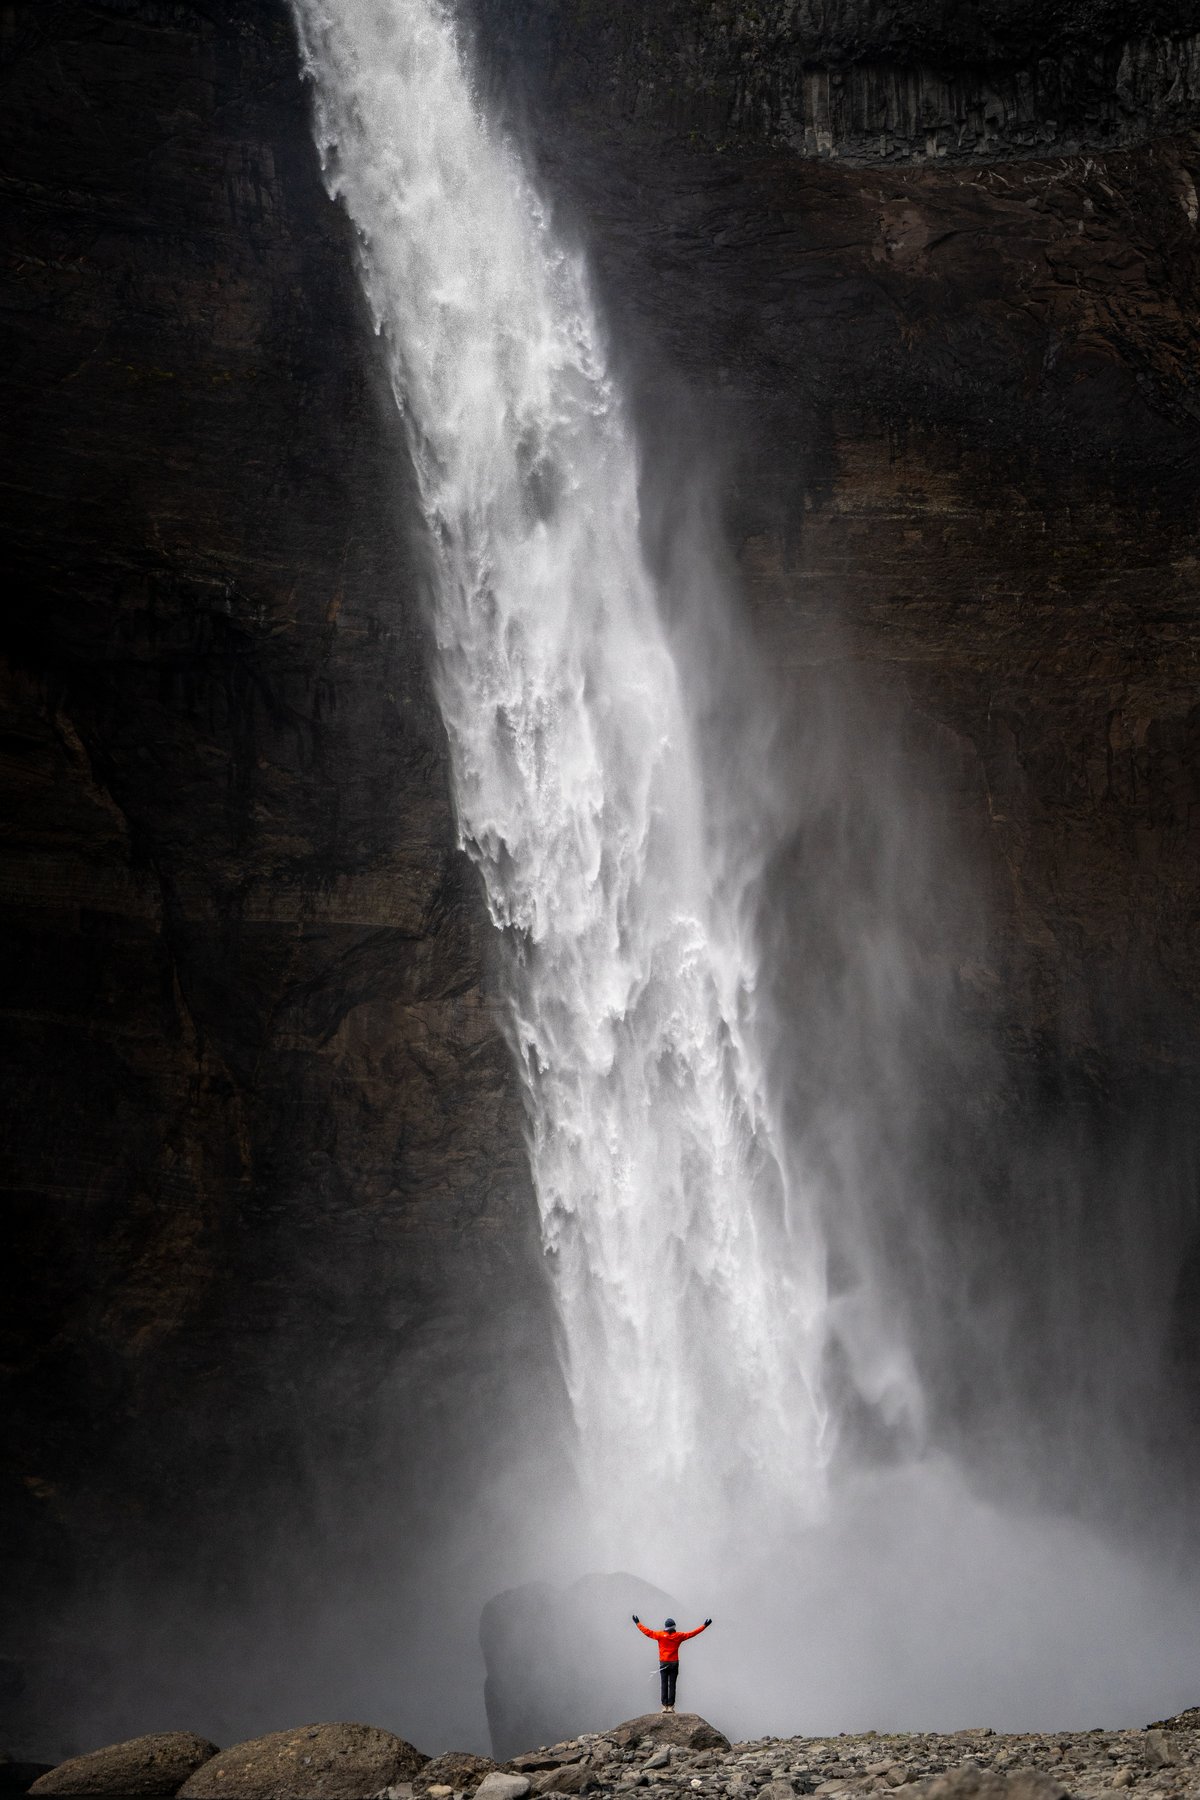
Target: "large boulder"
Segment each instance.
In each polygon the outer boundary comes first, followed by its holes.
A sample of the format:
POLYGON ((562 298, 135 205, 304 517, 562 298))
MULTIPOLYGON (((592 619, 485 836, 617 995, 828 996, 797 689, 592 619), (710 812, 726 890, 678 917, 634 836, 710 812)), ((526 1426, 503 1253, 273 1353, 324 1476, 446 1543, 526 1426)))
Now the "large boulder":
POLYGON ((658 1713, 646 1714, 625 1722, 606 1734, 618 1747, 631 1748, 648 1740, 698 1751, 706 1749, 730 1750, 730 1741, 699 1714, 685 1713, 658 1713))
POLYGON ((207 1762, 180 1790, 182 1800, 364 1800, 397 1783, 414 1779, 429 1759, 402 1738, 378 1728, 354 1723, 321 1723, 278 1732, 234 1746, 207 1762))
POLYGON ((531 1790, 530 1778, 523 1775, 496 1770, 486 1776, 478 1791, 477 1800, 525 1800, 531 1790))
POLYGON ((1152 1727, 1146 1731, 1143 1743, 1143 1757, 1148 1767, 1155 1771, 1174 1767, 1180 1760, 1179 1740, 1173 1731, 1152 1727))
POLYGON ((125 1800, 152 1800, 156 1797, 172 1796, 203 1766, 218 1755, 218 1745, 191 1732, 153 1733, 120 1742, 68 1759, 38 1778, 29 1790, 32 1795, 78 1796, 113 1796, 125 1800))

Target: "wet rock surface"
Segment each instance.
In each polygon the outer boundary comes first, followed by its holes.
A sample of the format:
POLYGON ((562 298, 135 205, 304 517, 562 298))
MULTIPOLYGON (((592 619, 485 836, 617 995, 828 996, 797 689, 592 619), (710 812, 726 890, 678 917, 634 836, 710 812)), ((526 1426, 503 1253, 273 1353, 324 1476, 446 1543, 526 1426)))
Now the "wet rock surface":
POLYGON ((147 1735, 109 1746, 67 1760, 36 1780, 29 1791, 34 1794, 69 1796, 113 1796, 117 1800, 131 1800, 174 1795, 193 1774, 219 1753, 217 1745, 189 1731, 147 1735))

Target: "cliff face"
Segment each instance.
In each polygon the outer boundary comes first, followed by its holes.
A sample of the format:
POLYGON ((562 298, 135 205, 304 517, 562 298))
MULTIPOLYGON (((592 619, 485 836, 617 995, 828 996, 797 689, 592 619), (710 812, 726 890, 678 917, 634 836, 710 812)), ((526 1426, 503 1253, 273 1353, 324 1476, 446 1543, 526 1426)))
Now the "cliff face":
POLYGON ((482 0, 483 34, 520 82, 532 82, 556 110, 593 123, 599 116, 686 136, 692 144, 735 151, 768 141, 804 157, 834 157, 872 163, 1007 158, 1119 145, 1194 124, 1200 96, 1200 13, 1192 0, 1129 6, 1101 3, 930 5, 927 0, 757 0, 669 0, 651 12, 634 4, 595 5, 591 0, 523 0, 501 10, 482 0))
MULTIPOLYGON (((11 576, 5 646, 4 1137, 9 1149, 4 1347, 9 1693, 28 1730, 50 1706, 111 1719, 104 1673, 86 1669, 70 1626, 109 1560, 195 1594, 261 1566, 296 1610, 371 1538, 367 1491, 385 1495, 395 1535, 420 1543, 452 1482, 498 1474, 517 1381, 558 1415, 518 1110, 487 972, 487 935, 473 881, 455 848, 443 740, 426 682, 419 564, 399 432, 357 298, 349 233, 320 186, 284 7, 31 0, 7 9, 3 131, 8 209, 5 509, 11 576), (314 1546, 301 1576, 281 1545, 314 1546)), ((802 707, 843 668, 899 725, 973 867, 987 942, 945 902, 940 950, 967 1008, 1006 1053, 992 1129, 1064 1096, 1090 1120, 1146 1118, 1144 1188, 1160 1193, 1188 1153, 1200 976, 1192 935, 1197 875, 1196 535, 1198 197, 1194 16, 1183 7, 831 7, 633 6, 487 2, 477 25, 499 87, 524 97, 547 183, 584 227, 664 465, 673 452, 656 408, 686 385, 713 441, 729 522, 761 642, 802 707)), ((1182 1222, 1170 1334, 1180 1368, 1195 1370, 1196 1252, 1182 1222)), ((237 1727, 270 1722, 259 1696, 237 1727)))
MULTIPOLYGON (((1106 1040, 1105 997, 1119 995, 1117 1029, 1134 1061, 1192 1062, 1197 991, 1186 927, 1196 882, 1195 499, 1190 476, 1199 444, 1195 305, 1200 243, 1190 198, 1200 167, 1194 142, 1177 138, 1136 152, 983 170, 848 171, 771 155, 739 163, 646 156, 582 202, 604 225, 604 269, 619 304, 638 305, 696 383, 718 377, 713 401, 733 468, 731 514, 753 608, 773 661, 800 681, 820 662, 848 654, 912 711, 915 729, 942 735, 965 828, 990 863, 1003 987, 1019 983, 1014 1030, 1063 1033, 1080 1051, 1118 1048, 1106 1040)), ((579 148, 555 170, 591 181, 594 159, 579 148)))
POLYGON ((115 1564, 130 1603, 153 1577, 191 1617, 257 1579, 267 1636, 360 1553, 365 1493, 388 1514, 376 1572, 429 1522, 468 1447, 480 1480, 491 1465, 470 1434, 486 1411, 505 1418, 505 1379, 545 1332, 519 1115, 488 980, 479 897, 455 844, 442 735, 430 694, 401 435, 358 300, 350 233, 321 188, 285 9, 65 4, 9 8, 3 116, 7 208, 4 507, 10 578, 5 644, 4 1139, 6 1146, 4 1578, 11 1682, 20 1708, 105 1712, 109 1679, 70 1622, 106 1600, 115 1564), (395 1472, 420 1442, 422 1480, 396 1489, 395 1472))
MULTIPOLYGON (((1146 1064, 1193 1065, 1197 992, 1186 925, 1196 884, 1195 495, 1190 475, 1200 441, 1196 298, 1200 279, 1200 140, 1193 129, 1200 115, 1188 79, 1165 75, 1174 113, 1142 115, 1137 146, 1118 147, 1098 111, 1073 119, 1046 97, 1050 70, 1075 56, 1115 67, 1134 33, 1169 67, 1198 23, 1190 6, 982 5, 971 7, 676 4, 647 24, 640 8, 528 0, 517 15, 478 0, 479 41, 503 94, 519 93, 551 186, 578 213, 624 343, 639 347, 643 389, 659 387, 664 348, 707 413, 744 577, 770 659, 795 675, 848 655, 944 747, 948 780, 1003 916, 1000 982, 1019 984, 1011 1029, 1146 1064), (1027 89, 1039 130, 961 161, 914 142, 885 144, 894 89, 910 90, 927 64, 951 82, 1039 67, 1044 86, 1027 89), (779 128, 778 105, 745 98, 756 77, 781 83, 792 69, 812 81, 866 81, 861 140, 813 146, 779 128)), ((1109 101, 1122 104, 1122 79, 1103 76, 1109 101)))
MULTIPOLYGON (((1062 1013, 1064 990, 1110 980, 1152 990, 1167 1012, 1195 1006, 1181 928, 1196 875, 1190 817, 1196 722, 1189 665, 1194 616, 1195 500, 1188 473, 1197 448, 1196 295, 1200 267, 1197 138, 1186 132, 1125 149, 965 166, 887 156, 869 168, 782 148, 771 126, 712 148, 702 93, 677 117, 647 125, 637 93, 652 87, 666 43, 711 65, 726 111, 751 16, 807 63, 926 39, 897 13, 864 9, 861 35, 792 9, 690 9, 693 30, 638 38, 621 8, 589 36, 578 8, 541 6, 530 28, 541 47, 529 113, 550 179, 587 221, 611 303, 627 335, 669 350, 719 419, 742 565, 772 657, 799 673, 836 649, 854 656, 953 734, 972 762, 970 810, 980 809, 1013 946, 1058 993, 1034 1014, 1062 1013)), ((1081 42, 1094 21, 1063 12, 989 20, 984 8, 965 37, 937 36, 942 56, 982 54, 1001 40, 1013 56, 1042 43, 1081 42)), ((482 38, 511 81, 498 23, 483 10, 482 38)), ((1186 1033, 1166 1053, 1187 1057, 1186 1033)))

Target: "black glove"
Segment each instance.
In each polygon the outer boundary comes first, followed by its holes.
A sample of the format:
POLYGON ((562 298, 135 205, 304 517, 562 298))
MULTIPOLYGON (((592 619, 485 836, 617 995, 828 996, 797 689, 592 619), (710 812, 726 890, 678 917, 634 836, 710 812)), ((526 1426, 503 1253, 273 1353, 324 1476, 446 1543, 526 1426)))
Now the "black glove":
POLYGON ((639 1616, 633 1613, 632 1618, 634 1623, 636 1624, 640 1623, 639 1616))
POLYGON ((705 1627, 709 1627, 713 1622, 711 1618, 707 1618, 704 1622, 705 1627))

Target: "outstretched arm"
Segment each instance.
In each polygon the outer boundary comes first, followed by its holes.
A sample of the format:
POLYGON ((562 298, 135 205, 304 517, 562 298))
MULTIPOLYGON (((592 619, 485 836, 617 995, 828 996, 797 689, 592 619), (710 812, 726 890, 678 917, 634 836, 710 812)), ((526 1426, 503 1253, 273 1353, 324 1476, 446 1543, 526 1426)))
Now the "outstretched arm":
POLYGON ((637 1615, 633 1615, 633 1621, 641 1633, 649 1638, 657 1640, 662 1636, 662 1633, 647 1627, 641 1622, 637 1615))
POLYGON ((701 1626, 691 1631, 682 1634, 681 1641, 685 1641, 699 1635, 711 1625, 712 1620, 707 1618, 701 1626))

